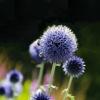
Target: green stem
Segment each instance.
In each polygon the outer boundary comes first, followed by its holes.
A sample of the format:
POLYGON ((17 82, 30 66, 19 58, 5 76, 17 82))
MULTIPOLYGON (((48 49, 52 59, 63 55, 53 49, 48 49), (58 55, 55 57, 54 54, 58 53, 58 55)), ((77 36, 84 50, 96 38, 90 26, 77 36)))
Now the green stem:
POLYGON ((57 64, 53 63, 51 71, 51 79, 49 85, 49 93, 51 93, 51 86, 53 82, 54 75, 56 67, 56 65, 57 64))
POLYGON ((69 97, 72 99, 70 100, 75 100, 74 96, 69 97))
POLYGON ((42 78, 43 76, 44 64, 43 62, 40 67, 40 70, 38 80, 38 88, 41 84, 42 78))
POLYGON ((70 89, 73 78, 71 75, 69 80, 67 89, 69 93, 69 89, 70 89))
MULTIPOLYGON (((64 93, 64 97, 63 100, 66 100, 66 98, 68 95, 68 93, 70 89, 73 78, 71 75, 68 83, 68 86, 66 90, 68 90, 64 93)), ((71 100, 73 100, 72 98, 71 100)))

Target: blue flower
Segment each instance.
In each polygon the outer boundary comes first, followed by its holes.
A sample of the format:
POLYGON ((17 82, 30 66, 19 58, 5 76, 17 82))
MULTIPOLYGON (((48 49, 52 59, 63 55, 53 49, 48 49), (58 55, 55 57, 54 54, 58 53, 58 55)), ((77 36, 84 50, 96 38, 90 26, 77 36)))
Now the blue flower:
POLYGON ((17 83, 22 83, 23 79, 23 77, 22 73, 16 70, 14 70, 10 71, 7 75, 7 80, 12 83, 14 84, 17 83))
POLYGON ((40 51, 39 40, 36 40, 36 41, 32 43, 29 47, 29 52, 31 57, 35 62, 40 63, 42 62, 42 57, 40 57, 39 52, 40 51))
POLYGON ((50 97, 44 92, 38 92, 40 93, 36 93, 33 98, 32 100, 50 100, 50 97))
POLYGON ((6 82, 4 82, 0 84, 0 95, 3 95, 9 98, 12 98, 13 96, 13 91, 10 83, 6 82))
POLYGON ((53 26, 48 28, 44 33, 40 40, 40 45, 41 47, 40 52, 46 61, 58 63, 61 63, 65 61, 71 57, 73 53, 77 50, 77 40, 74 34, 73 33, 68 27, 60 25, 56 26, 55 25, 53 26))
POLYGON ((85 67, 84 68, 85 65, 83 59, 79 57, 75 56, 69 59, 69 60, 65 62, 63 66, 63 69, 66 75, 67 73, 69 76, 78 77, 84 73, 85 67))

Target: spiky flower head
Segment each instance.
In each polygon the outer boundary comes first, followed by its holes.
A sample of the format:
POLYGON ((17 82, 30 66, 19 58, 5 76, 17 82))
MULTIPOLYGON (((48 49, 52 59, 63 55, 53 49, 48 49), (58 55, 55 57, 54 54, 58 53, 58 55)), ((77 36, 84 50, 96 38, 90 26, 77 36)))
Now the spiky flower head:
POLYGON ((68 27, 60 25, 56 26, 55 25, 51 27, 47 27, 49 28, 44 32, 42 38, 41 36, 40 43, 41 48, 40 51, 42 56, 43 54, 44 59, 50 62, 60 63, 65 61, 71 57, 73 53, 77 50, 77 40, 74 34, 73 33, 68 27))
POLYGON ((23 79, 23 77, 22 73, 16 70, 14 70, 10 71, 7 75, 7 80, 12 83, 14 84, 17 83, 22 83, 23 79))
POLYGON ((33 96, 31 100, 50 100, 50 96, 47 96, 49 95, 45 92, 41 90, 40 90, 36 91, 36 92, 33 96))
POLYGON ((29 52, 31 57, 35 62, 40 63, 42 62, 42 57, 39 56, 40 47, 39 44, 39 40, 36 40, 36 41, 32 43, 29 47, 29 52))
POLYGON ((84 73, 85 67, 84 68, 85 65, 83 59, 79 57, 75 56, 69 59, 69 60, 65 62, 63 66, 63 69, 66 75, 67 73, 69 76, 78 77, 84 73))

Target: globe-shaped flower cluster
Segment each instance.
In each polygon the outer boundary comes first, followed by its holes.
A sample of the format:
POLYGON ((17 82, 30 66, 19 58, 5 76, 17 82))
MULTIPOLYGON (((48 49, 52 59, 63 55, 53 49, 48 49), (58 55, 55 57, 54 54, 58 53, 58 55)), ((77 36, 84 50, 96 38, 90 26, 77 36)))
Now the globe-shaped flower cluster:
POLYGON ((11 83, 15 83, 14 84, 19 82, 22 83, 23 79, 23 75, 21 74, 22 73, 16 70, 14 70, 10 71, 7 75, 7 80, 11 82, 11 83))
POLYGON ((40 45, 41 47, 40 51, 46 61, 50 62, 61 63, 65 61, 71 57, 73 53, 77 50, 77 40, 74 34, 73 33, 68 27, 60 25, 56 26, 55 25, 53 26, 48 28, 43 34, 43 35, 40 40, 40 45))
POLYGON ((73 56, 73 57, 69 59, 69 60, 65 62, 63 66, 63 69, 66 75, 67 73, 69 76, 78 77, 84 73, 85 67, 84 68, 85 65, 83 59, 79 57, 75 56, 73 56))
POLYGON ((8 83, 4 84, 0 84, 0 96, 4 96, 4 95, 8 97, 9 98, 13 96, 13 91, 11 85, 8 83))
POLYGON ((42 57, 40 57, 40 52, 39 54, 40 49, 39 40, 36 40, 36 41, 30 44, 29 48, 29 52, 32 59, 37 63, 41 63, 42 61, 42 57))
POLYGON ((33 98, 33 100, 50 100, 50 97, 44 92, 40 92, 42 93, 35 94, 33 98))
POLYGON ((14 97, 14 96, 18 96, 22 91, 22 86, 23 78, 23 74, 19 71, 14 69, 14 70, 9 71, 6 76, 4 80, 0 81, 0 96, 5 96, 10 99, 14 97))
POLYGON ((61 63, 65 64, 63 66, 63 68, 65 72, 65 74, 71 75, 72 76, 77 77, 83 74, 85 68, 84 67, 84 63, 83 59, 82 59, 78 57, 74 56, 75 54, 76 49, 77 51, 78 42, 77 44, 77 39, 75 35, 72 31, 71 29, 66 26, 60 25, 57 26, 55 25, 52 26, 47 28, 47 30, 42 33, 44 34, 40 37, 39 41, 39 45, 37 45, 37 42, 33 42, 33 45, 30 46, 30 50, 29 50, 32 57, 33 55, 34 59, 34 60, 42 58, 41 63, 42 61, 46 61, 48 62, 61 64, 61 63), (37 51, 38 48, 38 53, 37 51))
POLYGON ((47 92, 41 89, 37 89, 31 96, 30 100, 51 100, 51 99, 47 92))

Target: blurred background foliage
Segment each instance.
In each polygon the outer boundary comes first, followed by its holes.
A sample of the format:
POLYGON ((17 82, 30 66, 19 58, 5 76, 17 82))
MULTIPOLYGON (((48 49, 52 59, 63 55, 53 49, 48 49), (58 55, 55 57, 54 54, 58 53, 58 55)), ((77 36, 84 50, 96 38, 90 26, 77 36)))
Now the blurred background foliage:
MULTIPOLYGON (((20 69, 24 75, 25 79, 24 80, 24 92, 20 95, 18 100, 28 100, 28 97, 30 93, 28 92, 31 82, 34 77, 38 77, 34 71, 35 69, 38 73, 38 68, 35 68, 36 64, 30 57, 28 52, 29 46, 32 42, 40 36, 41 36, 44 30, 50 25, 57 24, 55 25, 61 24, 66 25, 72 29, 76 35, 77 36, 79 45, 77 53, 79 56, 83 57, 86 63, 86 71, 84 75, 80 78, 78 79, 74 79, 72 86, 72 91, 74 96, 75 95, 76 96, 76 100, 99 100, 100 96, 99 89, 100 91, 100 66, 99 68, 100 62, 100 10, 100 5, 99 7, 100 1, 98 0, 0 0, 0 79, 3 79, 8 71, 15 68, 20 69)), ((61 68, 56 69, 55 78, 55 84, 57 84, 60 88, 58 92, 54 92, 57 98, 56 100, 60 100, 61 96, 59 98, 59 91, 63 89, 65 85, 65 81, 67 81, 68 77, 65 77, 63 72, 61 68), (64 76, 63 78, 61 77, 64 76)), ((46 70, 50 69, 48 63, 46 69, 46 70)), ((1 96, 0 99, 1 100, 1 96)))

